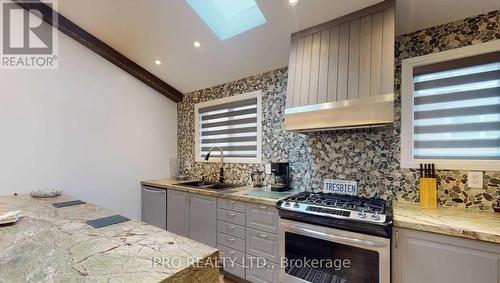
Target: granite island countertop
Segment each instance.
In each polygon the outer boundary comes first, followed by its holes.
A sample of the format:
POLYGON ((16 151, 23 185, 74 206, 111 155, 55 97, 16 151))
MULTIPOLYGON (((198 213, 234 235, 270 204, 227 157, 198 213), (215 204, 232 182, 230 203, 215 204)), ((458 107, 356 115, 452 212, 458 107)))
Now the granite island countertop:
POLYGON ((51 203, 75 199, 67 195, 53 198, 35 199, 26 194, 15 196, 0 196, 0 213, 21 209, 23 217, 15 224, 0 226, 0 282, 136 282, 218 282, 218 267, 205 267, 203 263, 217 260, 218 250, 214 248, 135 220, 96 229, 88 225, 84 221, 117 214, 111 211, 89 203, 81 205, 59 208, 52 207, 51 203))
POLYGON ((418 203, 414 203, 401 201, 395 201, 393 204, 394 226, 454 236, 476 240, 488 241, 489 242, 500 243, 500 213, 463 208, 448 207, 440 206, 436 209, 421 209, 418 203))
POLYGON ((217 191, 205 189, 193 188, 176 185, 176 184, 184 182, 189 182, 190 180, 160 179, 158 180, 142 181, 141 184, 143 185, 166 189, 172 189, 182 191, 190 192, 203 195, 226 198, 228 199, 253 203, 265 205, 274 206, 279 200, 300 192, 297 190, 293 190, 286 192, 272 192, 268 189, 264 188, 256 188, 252 186, 244 186, 233 188, 226 190, 221 190, 217 191))

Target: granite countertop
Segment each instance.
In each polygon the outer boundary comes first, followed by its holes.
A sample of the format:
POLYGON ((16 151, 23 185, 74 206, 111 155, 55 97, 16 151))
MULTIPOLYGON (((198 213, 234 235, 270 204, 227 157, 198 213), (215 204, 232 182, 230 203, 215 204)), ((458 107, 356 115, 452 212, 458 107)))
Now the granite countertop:
POLYGON ((160 180, 142 181, 142 185, 150 186, 158 188, 172 189, 210 196, 219 197, 235 200, 254 203, 258 204, 274 206, 278 200, 282 199, 299 192, 296 190, 285 192, 272 192, 268 189, 264 188, 256 188, 252 186, 245 186, 224 190, 216 191, 205 189, 192 188, 175 185, 176 184, 190 181, 186 180, 182 181, 173 179, 158 179, 160 180))
POLYGON ((96 229, 86 224, 84 221, 116 214, 109 210, 90 204, 86 204, 60 208, 53 207, 51 203, 75 199, 67 195, 44 199, 35 199, 26 194, 15 196, 0 196, 0 213, 21 209, 23 217, 14 224, 0 226, 0 282, 135 282, 218 282, 218 270, 215 266, 207 268, 194 265, 216 259, 218 255, 217 249, 135 220, 96 229), (153 265, 154 260, 159 263, 153 265))
POLYGON ((436 209, 421 209, 418 203, 396 201, 393 203, 394 225, 398 227, 407 228, 472 239, 498 243, 500 243, 500 213, 462 208, 446 207, 440 206, 436 209))

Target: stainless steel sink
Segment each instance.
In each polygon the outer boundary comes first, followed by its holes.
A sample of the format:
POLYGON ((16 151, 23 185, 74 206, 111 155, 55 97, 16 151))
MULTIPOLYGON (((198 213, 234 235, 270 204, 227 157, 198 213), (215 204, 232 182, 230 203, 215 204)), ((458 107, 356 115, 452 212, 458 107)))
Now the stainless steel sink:
POLYGON ((195 181, 185 182, 174 184, 176 185, 189 187, 198 188, 209 186, 216 184, 216 182, 203 181, 203 180, 201 181, 195 181))
POLYGON ((239 187, 243 185, 235 184, 223 183, 206 181, 200 180, 202 181, 196 181, 184 182, 175 184, 175 185, 193 188, 203 189, 212 190, 224 190, 239 187))

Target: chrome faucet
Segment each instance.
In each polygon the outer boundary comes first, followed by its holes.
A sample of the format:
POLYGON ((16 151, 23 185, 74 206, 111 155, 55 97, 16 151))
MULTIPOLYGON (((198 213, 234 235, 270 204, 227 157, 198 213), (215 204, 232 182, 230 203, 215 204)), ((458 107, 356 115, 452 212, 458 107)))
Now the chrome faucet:
POLYGON ((207 161, 209 160, 210 156, 211 153, 213 149, 219 150, 221 154, 220 159, 220 165, 219 182, 222 183, 223 183, 225 178, 224 177, 223 160, 223 149, 219 147, 211 147, 208 152, 204 159, 207 161))

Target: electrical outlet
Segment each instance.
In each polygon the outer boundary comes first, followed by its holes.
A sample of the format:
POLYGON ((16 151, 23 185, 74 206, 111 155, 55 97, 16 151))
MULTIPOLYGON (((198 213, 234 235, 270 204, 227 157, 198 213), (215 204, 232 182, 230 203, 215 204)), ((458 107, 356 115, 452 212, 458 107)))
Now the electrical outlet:
POLYGON ((271 165, 270 163, 266 163, 265 166, 265 174, 270 175, 272 173, 271 170, 271 165))
POLYGON ((483 188, 483 172, 481 171, 469 171, 468 174, 468 186, 471 188, 483 188))

